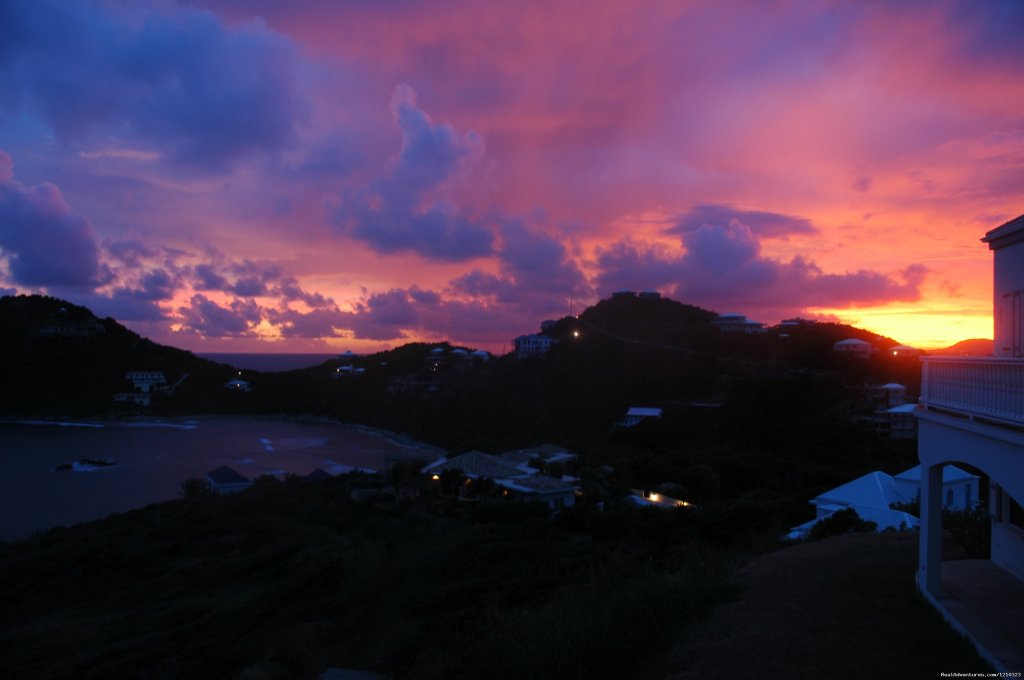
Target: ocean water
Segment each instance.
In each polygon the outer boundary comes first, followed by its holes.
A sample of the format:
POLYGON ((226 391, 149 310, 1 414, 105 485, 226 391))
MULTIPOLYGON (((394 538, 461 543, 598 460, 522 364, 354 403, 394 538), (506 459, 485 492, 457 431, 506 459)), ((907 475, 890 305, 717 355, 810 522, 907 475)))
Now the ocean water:
POLYGON ((197 356, 218 362, 227 364, 237 369, 270 372, 286 371, 312 367, 329 360, 338 358, 339 354, 277 354, 269 353, 265 354, 255 353, 197 353, 197 356))
POLYGON ((0 424, 0 462, 5 472, 0 478, 0 540, 19 540, 38 530, 71 525, 179 497, 182 480, 205 477, 207 473, 225 464, 252 480, 263 474, 307 474, 318 468, 335 475, 356 467, 383 471, 386 457, 431 457, 437 453, 414 443, 396 441, 373 431, 330 423, 309 423, 272 419, 211 417, 188 420, 103 423, 26 424, 9 422, 0 424), (113 461, 112 466, 74 465, 80 459, 113 461), (68 464, 72 469, 58 472, 53 468, 68 464))

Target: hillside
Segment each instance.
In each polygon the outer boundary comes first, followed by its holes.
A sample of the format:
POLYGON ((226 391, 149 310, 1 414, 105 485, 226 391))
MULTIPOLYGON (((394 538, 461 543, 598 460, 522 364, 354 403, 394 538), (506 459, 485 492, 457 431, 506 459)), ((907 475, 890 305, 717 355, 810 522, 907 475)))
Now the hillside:
MULTIPOLYGON (((220 397, 223 383, 234 373, 230 367, 201 359, 189 352, 155 343, 123 327, 111 318, 99 319, 88 309, 52 297, 36 296, 4 296, 0 300, 0 368, 10 389, 0 391, 0 415, 39 416, 89 416, 131 413, 139 409, 114 404, 114 393, 132 391, 133 387, 125 378, 128 371, 162 371, 171 385, 182 381, 176 393, 179 401, 188 402, 197 413, 220 406, 215 399, 206 399, 201 395, 220 397)), ((154 406, 159 409, 161 401, 170 397, 156 395, 154 406)))
POLYGON ((993 340, 989 339, 969 339, 954 344, 946 348, 930 351, 929 354, 938 355, 981 356, 991 356, 993 353, 993 340))

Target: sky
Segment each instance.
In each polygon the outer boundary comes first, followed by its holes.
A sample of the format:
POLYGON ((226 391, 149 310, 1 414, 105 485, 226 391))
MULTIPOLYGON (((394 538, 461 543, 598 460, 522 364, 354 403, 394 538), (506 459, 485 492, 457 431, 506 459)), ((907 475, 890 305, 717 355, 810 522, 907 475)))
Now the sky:
POLYGON ((1024 210, 1024 3, 1014 0, 915 1, 795 0, 620 2, 445 0, 244 0, 7 0, 0 4, 0 294, 46 293, 81 304, 161 343, 201 352, 371 352, 415 341, 443 341, 501 352, 517 337, 621 290, 654 290, 682 302, 771 324, 793 317, 850 323, 925 349, 992 334, 991 254, 979 238, 1024 210))

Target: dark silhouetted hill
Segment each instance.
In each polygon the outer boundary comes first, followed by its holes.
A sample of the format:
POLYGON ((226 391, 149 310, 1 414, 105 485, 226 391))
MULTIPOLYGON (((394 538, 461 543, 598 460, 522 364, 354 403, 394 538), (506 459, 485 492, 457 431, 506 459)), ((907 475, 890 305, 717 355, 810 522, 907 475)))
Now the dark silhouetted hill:
POLYGON ((936 355, 982 356, 993 356, 994 343, 992 339, 969 339, 954 344, 946 348, 930 351, 929 354, 936 355))
MULTIPOLYGON (((184 378, 173 396, 195 413, 220 406, 215 399, 207 399, 207 394, 222 398, 223 384, 231 375, 232 368, 196 357, 190 352, 154 343, 123 327, 111 318, 99 319, 88 309, 53 297, 21 295, 0 297, 0 369, 4 375, 5 389, 0 392, 0 416, 92 416, 126 412, 124 407, 117 408, 113 400, 114 393, 133 391, 133 386, 125 377, 128 371, 163 371, 171 385, 184 378)), ((154 399, 154 410, 173 397, 158 394, 154 399)))

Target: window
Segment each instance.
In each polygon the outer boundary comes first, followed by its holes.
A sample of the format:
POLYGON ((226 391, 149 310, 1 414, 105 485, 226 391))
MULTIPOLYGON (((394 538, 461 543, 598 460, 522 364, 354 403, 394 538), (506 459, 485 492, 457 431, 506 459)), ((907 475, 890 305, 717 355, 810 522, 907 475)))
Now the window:
POLYGON ((1017 528, 1024 530, 1024 508, 1008 494, 1003 493, 1007 507, 1005 514, 1006 521, 1017 528))

